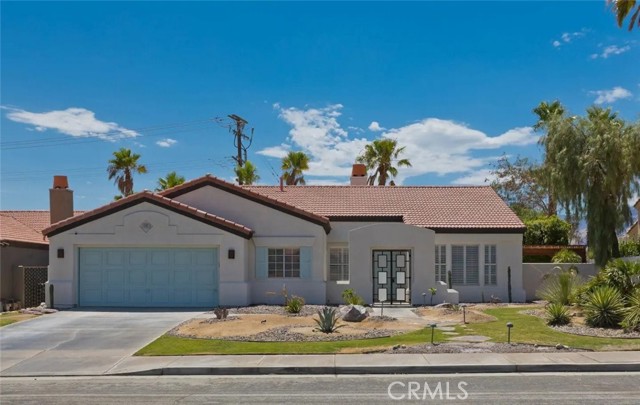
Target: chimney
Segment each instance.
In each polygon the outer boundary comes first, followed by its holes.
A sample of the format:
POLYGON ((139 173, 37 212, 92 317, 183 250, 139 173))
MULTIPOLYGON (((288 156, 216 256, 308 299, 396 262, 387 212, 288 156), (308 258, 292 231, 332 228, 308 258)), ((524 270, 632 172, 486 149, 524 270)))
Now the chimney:
POLYGON ((354 164, 352 167, 352 174, 350 180, 350 185, 367 185, 367 172, 366 165, 362 164, 354 164))
POLYGON ((49 190, 50 198, 50 223, 53 224, 73 216, 74 215, 73 200, 73 191, 69 189, 67 176, 54 176, 53 187, 49 190))
POLYGON ((281 193, 283 190, 284 192, 284 181, 283 176, 280 176, 279 181, 279 185, 281 193))

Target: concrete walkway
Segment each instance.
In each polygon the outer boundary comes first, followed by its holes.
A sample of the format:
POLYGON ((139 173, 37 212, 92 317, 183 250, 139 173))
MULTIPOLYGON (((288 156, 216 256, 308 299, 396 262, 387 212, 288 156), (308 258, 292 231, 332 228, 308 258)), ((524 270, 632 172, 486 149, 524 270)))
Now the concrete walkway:
MULTIPOLYGON (((95 373, 95 375, 249 375, 272 374, 395 374, 484 373, 534 372, 592 372, 615 371, 640 371, 640 352, 559 352, 555 353, 508 353, 502 354, 488 353, 444 354, 347 354, 325 355, 228 355, 129 357, 120 362, 108 371, 95 373)), ((52 375, 49 373, 32 372, 33 376, 52 375)), ((3 376, 12 376, 10 371, 3 376)))

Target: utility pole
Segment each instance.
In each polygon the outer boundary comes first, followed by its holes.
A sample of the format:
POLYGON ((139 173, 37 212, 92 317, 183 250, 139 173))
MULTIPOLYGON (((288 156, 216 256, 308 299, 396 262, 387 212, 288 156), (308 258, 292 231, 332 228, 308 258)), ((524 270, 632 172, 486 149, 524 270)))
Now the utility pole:
MULTIPOLYGON (((237 150, 237 155, 233 158, 239 168, 243 166, 247 159, 247 150, 251 145, 253 137, 253 127, 251 130, 251 136, 244 135, 244 128, 249 122, 234 113, 227 116, 235 123, 235 129, 233 126, 229 126, 230 132, 234 134, 234 145, 237 150), (248 144, 242 144, 245 140, 248 144)), ((241 179, 239 179, 239 184, 242 185, 241 179)))

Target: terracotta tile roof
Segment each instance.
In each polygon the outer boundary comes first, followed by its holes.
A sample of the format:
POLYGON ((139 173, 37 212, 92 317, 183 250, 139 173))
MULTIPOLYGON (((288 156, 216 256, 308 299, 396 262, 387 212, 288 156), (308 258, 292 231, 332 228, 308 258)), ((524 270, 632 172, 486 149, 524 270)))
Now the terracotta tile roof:
POLYGON ((332 220, 382 220, 386 217, 402 218, 404 223, 433 229, 440 232, 454 232, 458 230, 476 231, 487 230, 502 230, 514 232, 524 232, 525 226, 515 214, 489 186, 418 186, 414 187, 334 186, 287 186, 282 192, 278 186, 243 186, 244 189, 261 194, 270 198, 328 218, 332 220))
POLYGON ((148 191, 143 191, 82 214, 56 223, 43 230, 42 233, 47 236, 52 236, 86 223, 141 203, 146 202, 180 213, 191 218, 214 226, 225 230, 245 238, 250 239, 254 231, 247 227, 237 223, 195 208, 179 202, 148 191))
MULTIPOLYGON (((19 211, 16 210, 12 211, 0 211, 0 241, 11 241, 37 244, 48 245, 48 240, 42 234, 42 230, 46 228, 50 225, 50 215, 49 211, 41 210, 19 211)), ((85 211, 75 211, 73 215, 80 215, 85 211)))
POLYGON ((208 175, 189 181, 157 194, 170 198, 173 198, 205 186, 211 186, 253 201, 303 219, 322 226, 328 234, 330 230, 330 220, 321 214, 280 199, 274 198, 270 195, 264 193, 254 192, 251 187, 244 187, 231 183, 225 181, 210 175, 208 175))

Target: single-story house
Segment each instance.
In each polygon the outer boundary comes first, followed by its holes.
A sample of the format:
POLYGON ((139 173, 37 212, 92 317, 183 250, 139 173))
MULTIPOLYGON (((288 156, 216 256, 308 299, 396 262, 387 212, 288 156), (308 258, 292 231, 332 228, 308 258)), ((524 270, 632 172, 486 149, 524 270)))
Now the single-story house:
POLYGON ((507 269, 511 269, 511 292, 514 301, 524 301, 525 293, 522 284, 522 237, 526 227, 492 189, 485 186, 379 187, 366 185, 366 174, 352 176, 349 186, 241 186, 207 175, 159 193, 143 191, 80 215, 57 222, 43 231, 50 241, 49 281, 54 287, 55 306, 60 307, 210 307, 282 302, 281 292, 283 288, 313 304, 342 303, 341 293, 351 288, 368 303, 418 305, 429 301, 431 287, 438 287, 439 303, 448 297, 445 282, 448 274, 461 302, 480 302, 494 296, 506 301, 509 293, 507 269))
POLYGON ((640 199, 637 200, 634 206, 637 212, 636 213, 636 220, 632 225, 627 232, 625 236, 628 238, 633 239, 639 239, 640 237, 640 199))

